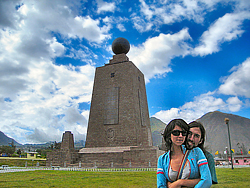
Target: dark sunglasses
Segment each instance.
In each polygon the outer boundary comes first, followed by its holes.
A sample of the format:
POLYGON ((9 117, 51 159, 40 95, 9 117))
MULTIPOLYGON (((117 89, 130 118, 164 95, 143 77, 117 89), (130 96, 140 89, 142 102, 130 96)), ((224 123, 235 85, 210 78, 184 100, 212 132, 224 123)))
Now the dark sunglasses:
POLYGON ((181 132, 182 134, 182 136, 187 136, 187 131, 173 130, 171 133, 175 136, 179 136, 180 134, 181 132))

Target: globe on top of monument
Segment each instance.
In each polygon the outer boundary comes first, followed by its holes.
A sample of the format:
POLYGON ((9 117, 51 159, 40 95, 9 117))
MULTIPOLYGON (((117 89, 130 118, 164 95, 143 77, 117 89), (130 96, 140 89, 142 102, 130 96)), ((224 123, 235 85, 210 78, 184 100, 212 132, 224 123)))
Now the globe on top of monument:
POLYGON ((112 46, 112 50, 116 55, 119 54, 125 53, 126 54, 128 53, 130 49, 130 45, 127 39, 120 37, 118 38, 117 38, 113 41, 112 46))

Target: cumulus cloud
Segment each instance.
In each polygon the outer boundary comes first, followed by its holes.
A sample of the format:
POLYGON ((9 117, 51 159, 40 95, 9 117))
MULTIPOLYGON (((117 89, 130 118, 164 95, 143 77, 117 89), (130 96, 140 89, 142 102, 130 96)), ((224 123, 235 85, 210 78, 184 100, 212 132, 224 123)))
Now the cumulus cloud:
POLYGON ((184 56, 189 53, 189 46, 186 41, 191 39, 187 29, 184 29, 172 35, 170 34, 160 34, 159 36, 155 37, 149 39, 140 46, 138 47, 132 46, 129 53, 129 57, 144 74, 147 82, 151 79, 155 77, 163 75, 171 71, 170 63, 172 58, 179 56, 184 56))
POLYGON ((141 15, 133 14, 132 19, 134 23, 134 27, 141 32, 145 32, 150 30, 154 28, 158 29, 162 24, 170 24, 181 21, 184 19, 193 20, 197 23, 202 23, 204 19, 205 11, 209 11, 213 9, 211 8, 216 5, 219 1, 209 1, 209 2, 202 0, 198 1, 190 0, 181 0, 172 2, 166 1, 161 1, 145 2, 144 0, 140 0, 140 11, 141 15), (144 16, 147 21, 143 21, 140 19, 138 19, 142 16, 140 15, 144 16))
POLYGON ((188 122, 190 122, 196 119, 197 119, 206 113, 209 112, 221 109, 225 109, 226 103, 220 98, 216 98, 213 96, 215 92, 209 92, 205 94, 203 94, 194 98, 194 101, 188 102, 182 106, 178 108, 172 108, 169 110, 164 110, 157 112, 154 116, 160 119, 166 123, 167 123, 173 119, 177 118, 181 118, 188 122))
POLYGON ((220 50, 220 45, 225 42, 231 41, 241 36, 244 31, 242 28, 243 21, 247 19, 250 19, 250 13, 248 12, 241 12, 239 13, 228 13, 226 14, 222 17, 218 19, 215 23, 211 25, 209 29, 202 34, 200 41, 200 45, 195 48, 194 50, 194 54, 203 56, 206 55, 211 54, 220 50))
POLYGON ((63 130, 72 130, 76 139, 84 139, 86 132, 88 111, 84 111, 79 108, 79 103, 90 103, 95 67, 92 65, 90 57, 94 58, 94 54, 85 47, 83 47, 78 50, 66 47, 69 40, 77 38, 81 39, 84 38, 92 42, 100 43, 110 36, 105 34, 108 30, 107 26, 99 27, 99 20, 93 20, 89 16, 83 17, 75 15, 67 1, 54 1, 49 3, 46 1, 25 1, 24 4, 19 4, 19 1, 1 1, 1 5, 7 8, 0 13, 5 16, 9 14, 7 11, 11 10, 11 15, 14 15, 9 22, 0 20, 0 25, 6 27, 0 31, 0 51, 1 55, 0 60, 0 112, 1 130, 21 143, 37 143, 49 141, 60 141, 63 130), (64 65, 58 65, 54 64, 55 58, 64 56, 68 49, 70 57, 84 61, 88 55, 88 60, 80 66, 64 65), (66 41, 65 44, 61 37, 59 42, 57 37, 51 35, 51 32, 59 32, 66 41))
POLYGON ((233 72, 227 77, 223 78, 223 84, 219 88, 219 89, 213 92, 209 92, 205 94, 195 97, 193 101, 188 102, 178 108, 172 108, 168 110, 162 110, 153 115, 153 116, 158 118, 167 123, 173 119, 178 118, 184 118, 188 123, 199 118, 206 113, 217 110, 228 112, 237 112, 244 107, 249 107, 249 101, 248 99, 243 103, 241 99, 238 98, 238 96, 242 96, 248 98, 250 97, 249 92, 250 79, 249 75, 250 69, 250 60, 249 58, 238 66, 232 68, 230 72, 233 72), (216 96, 221 94, 228 95, 234 95, 228 98, 224 101, 223 99, 216 96))
POLYGON ((149 21, 152 17, 154 13, 153 14, 153 10, 152 12, 149 7, 145 2, 146 1, 140 0, 139 0, 141 4, 140 7, 142 12, 146 17, 149 21))
POLYGON ((99 14, 105 12, 114 12, 114 11, 116 7, 114 2, 110 3, 102 1, 103 0, 98 0, 97 3, 97 8, 98 6, 97 13, 99 14))
POLYGON ((226 102, 227 102, 228 106, 228 109, 232 112, 236 112, 240 110, 242 106, 242 101, 238 99, 240 98, 237 97, 232 97, 228 98, 226 102))
POLYGON ((79 16, 74 18, 75 24, 72 26, 76 26, 72 29, 72 32, 68 33, 68 36, 71 37, 77 37, 84 38, 90 41, 99 43, 106 39, 110 38, 110 35, 108 34, 104 34, 106 33, 110 30, 110 26, 109 25, 101 27, 99 27, 100 21, 98 20, 94 20, 89 16, 83 17, 79 17, 79 16))
POLYGON ((117 24, 117 28, 121 31, 123 32, 126 31, 126 27, 125 29, 124 25, 120 24, 117 24))
POLYGON ((146 31, 150 31, 152 29, 153 25, 153 23, 148 22, 142 19, 140 19, 142 18, 138 16, 134 16, 132 17, 134 28, 135 28, 141 33, 145 32, 146 31))
POLYGON ((23 18, 21 27, 29 28, 27 35, 36 33, 42 35, 48 34, 49 31, 57 32, 66 37, 73 38, 81 38, 79 39, 85 38, 91 42, 95 42, 99 43, 106 39, 110 38, 110 35, 106 33, 110 30, 109 26, 105 25, 101 27, 99 19, 95 20, 88 16, 79 16, 73 13, 76 13, 70 9, 71 4, 69 2, 60 0, 61 1, 34 1, 25 1, 25 4, 20 7, 19 11, 23 18), (43 27, 43 30, 39 29, 43 27))
POLYGON ((246 98, 250 97, 249 93, 250 93, 249 87, 250 85, 250 78, 249 74, 250 70, 250 58, 249 58, 241 64, 232 68, 230 71, 232 73, 228 76, 221 79, 223 83, 219 88, 219 89, 213 92, 209 92, 205 94, 195 97, 193 101, 188 102, 178 108, 172 108, 168 110, 162 110, 153 115, 158 118, 167 123, 173 119, 178 118, 182 118, 189 122, 193 121, 193 120, 197 119, 206 113, 213 111, 218 110, 229 112, 236 112, 240 111, 243 107, 249 107, 249 101, 247 98, 244 103, 238 96, 241 96, 246 98), (225 101, 221 98, 215 96, 222 95, 220 94, 227 95, 231 95, 225 101))
MULTIPOLYGON (((83 116, 77 104, 89 102, 91 98, 91 93, 93 82, 94 72, 94 68, 90 65, 79 67, 77 72, 75 67, 56 66, 52 64, 42 63, 39 66, 32 68, 28 76, 29 86, 25 90, 16 92, 19 95, 14 98, 10 98, 11 102, 7 100, 0 102, 6 110, 2 110, 1 121, 1 131, 10 132, 14 129, 22 129, 22 132, 27 134, 36 128, 36 131, 26 138, 31 142, 42 141, 42 138, 52 139, 60 139, 63 130, 72 130, 77 135, 83 135, 86 133, 87 121, 86 116, 83 116), (12 126, 10 130, 6 125, 13 125, 17 126, 16 128, 12 126), (47 137, 42 137, 42 132, 46 133, 47 137), (20 124, 25 126, 21 128, 20 124), (31 139, 37 137, 37 140, 31 139)), ((11 95, 7 94, 1 98, 9 97, 11 95)), ((25 140, 19 140, 23 142, 25 140)))
POLYGON ((0 1, 0 29, 7 27, 14 28, 16 27, 16 21, 19 21, 15 19, 17 19, 18 13, 15 12, 15 6, 21 2, 21 0, 19 1, 0 1))
POLYGON ((233 67, 230 71, 231 73, 228 77, 224 77, 222 81, 223 83, 219 88, 219 93, 226 95, 230 95, 243 96, 247 98, 249 98, 250 96, 250 73, 249 75, 250 69, 250 58, 248 58, 248 59, 238 66, 233 67))
POLYGON ((241 95, 247 98, 250 98, 248 89, 250 84, 249 80, 250 80, 249 76, 250 68, 249 70, 250 64, 250 60, 248 59, 240 65, 232 68, 233 73, 224 80, 224 84, 221 85, 217 91, 211 92, 206 93, 199 96, 195 97, 193 101, 188 102, 178 108, 172 108, 168 110, 162 110, 153 115, 153 116, 158 118, 167 123, 173 119, 177 118, 181 118, 189 122, 193 121, 199 118, 206 113, 218 110, 229 112, 237 112, 244 107, 249 107, 249 100, 246 100, 244 104, 236 95, 241 95), (233 97, 229 97, 225 102, 222 98, 216 97, 218 94, 230 95, 234 95, 233 97))
MULTIPOLYGON (((140 32, 146 32, 152 29, 156 29, 156 30, 164 24, 171 24, 185 20, 191 20, 199 24, 204 23, 204 17, 210 12, 214 11, 219 4, 224 4, 226 5, 231 2, 234 6, 234 14, 238 14, 227 18, 222 18, 225 20, 219 20, 218 25, 222 22, 227 21, 226 19, 232 19, 234 23, 233 23, 232 27, 234 27, 240 22, 245 19, 249 19, 249 9, 250 5, 249 1, 245 0, 210 0, 212 1, 204 0, 189 0, 167 1, 164 0, 160 1, 145 2, 144 0, 140 0, 140 14, 136 13, 132 14, 131 16, 134 23, 134 27, 140 32), (141 16, 145 17, 146 23, 144 20, 140 20, 141 16), (241 14, 244 17, 240 18, 241 14)), ((240 35, 240 29, 237 34, 237 28, 232 28, 232 30, 228 29, 223 23, 223 30, 229 32, 227 36, 222 40, 227 40, 234 35, 240 35), (230 31, 232 36, 229 36, 230 31)), ((207 45, 204 43, 205 46, 200 46, 196 53, 201 53, 202 49, 207 45)), ((204 35, 209 35, 209 33, 205 33, 204 35)))
POLYGON ((167 123, 176 118, 181 118, 188 122, 194 121, 195 120, 199 118, 206 113, 218 110, 235 112, 240 110, 242 106, 242 102, 236 97, 231 97, 226 100, 226 103, 223 99, 215 97, 216 92, 209 92, 196 97, 195 97, 193 101, 185 103, 184 105, 178 108, 172 108, 169 110, 162 110, 153 115, 155 117, 160 119, 164 122, 167 123))

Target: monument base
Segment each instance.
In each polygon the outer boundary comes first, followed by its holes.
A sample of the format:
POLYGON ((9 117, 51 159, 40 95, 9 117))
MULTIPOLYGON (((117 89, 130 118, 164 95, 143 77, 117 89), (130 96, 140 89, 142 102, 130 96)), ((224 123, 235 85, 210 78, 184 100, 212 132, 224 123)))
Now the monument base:
POLYGON ((81 167, 92 168, 142 168, 155 167, 157 166, 158 152, 158 147, 151 146, 147 147, 129 146, 125 146, 123 147, 106 147, 86 148, 82 148, 79 152, 79 160, 81 163, 81 167))
POLYGON ((68 167, 72 166, 84 168, 152 168, 157 168, 157 162, 158 158, 163 152, 157 148, 159 147, 153 146, 146 147, 130 146, 125 146, 123 147, 106 147, 86 148, 82 148, 78 152, 74 150, 70 150, 64 151, 59 149, 48 153, 47 157, 46 166, 55 166, 68 167))
POLYGON ((47 154, 46 166, 50 167, 53 166, 67 167, 72 165, 73 164, 78 164, 78 161, 79 155, 77 151, 73 149, 74 150, 63 150, 60 149, 49 152, 47 154))

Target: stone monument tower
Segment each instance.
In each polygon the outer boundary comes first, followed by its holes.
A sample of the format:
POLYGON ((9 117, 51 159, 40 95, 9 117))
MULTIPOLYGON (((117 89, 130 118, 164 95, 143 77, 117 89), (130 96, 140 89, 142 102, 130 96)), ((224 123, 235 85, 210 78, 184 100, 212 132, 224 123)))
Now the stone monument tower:
POLYGON ((129 50, 130 46, 129 42, 123 38, 117 38, 112 44, 112 49, 115 54, 109 64, 102 67, 98 67, 96 70, 93 91, 90 112, 86 143, 86 148, 101 147, 134 146, 152 146, 152 140, 146 93, 144 76, 140 70, 129 60, 126 54, 129 50))
POLYGON ((159 149, 152 145, 152 140, 146 93, 144 76, 140 70, 130 61, 126 55, 130 48, 129 42, 123 38, 116 38, 112 44, 112 49, 115 54, 110 62, 104 66, 96 68, 94 84, 88 126, 85 148, 80 149, 78 153, 74 148, 73 134, 68 130, 63 134, 63 138, 61 148, 48 154, 47 166, 51 165, 78 166, 90 168, 96 167, 101 168, 123 167, 127 168, 132 167, 156 167, 159 149))
POLYGON ((147 100, 144 77, 143 73, 132 63, 126 55, 130 48, 129 42, 123 38, 116 38, 112 44, 112 49, 115 54, 108 64, 102 67, 96 68, 94 84, 92 96, 85 148, 82 148, 79 152, 79 161, 81 161, 82 166, 89 167, 148 167, 155 166, 156 168, 158 147, 152 146, 152 140, 147 100))

